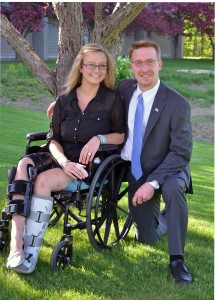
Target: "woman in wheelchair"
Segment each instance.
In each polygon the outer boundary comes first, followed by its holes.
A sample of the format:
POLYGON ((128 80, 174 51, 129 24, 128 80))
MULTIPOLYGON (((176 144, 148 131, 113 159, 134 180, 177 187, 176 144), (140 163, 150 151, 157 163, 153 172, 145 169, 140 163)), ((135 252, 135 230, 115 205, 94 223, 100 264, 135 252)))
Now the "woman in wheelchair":
POLYGON ((109 53, 101 46, 97 44, 89 44, 82 47, 77 56, 72 67, 65 85, 65 93, 57 99, 50 128, 48 140, 49 151, 30 154, 25 156, 19 162, 17 168, 13 168, 9 178, 8 195, 9 203, 7 209, 12 219, 10 253, 7 262, 7 267, 17 272, 29 274, 34 271, 38 258, 38 254, 47 226, 53 203, 52 192, 59 191, 70 188, 73 182, 78 179, 82 180, 88 176, 87 169, 88 164, 92 161, 100 145, 105 143, 118 145, 123 143, 125 127, 124 106, 120 97, 114 90, 114 67, 109 53))

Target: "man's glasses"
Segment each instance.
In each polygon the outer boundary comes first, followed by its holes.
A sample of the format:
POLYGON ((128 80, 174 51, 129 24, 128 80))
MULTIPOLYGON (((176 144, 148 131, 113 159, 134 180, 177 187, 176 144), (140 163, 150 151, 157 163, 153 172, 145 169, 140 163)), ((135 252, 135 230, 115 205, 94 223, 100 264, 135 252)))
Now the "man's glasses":
POLYGON ((98 67, 99 70, 107 70, 107 65, 103 64, 99 65, 91 64, 85 64, 83 63, 84 66, 86 66, 86 68, 90 70, 94 70, 98 67))
POLYGON ((136 61, 131 63, 137 68, 142 68, 143 66, 147 66, 151 67, 154 66, 157 60, 156 60, 148 59, 150 60, 142 61, 136 61))

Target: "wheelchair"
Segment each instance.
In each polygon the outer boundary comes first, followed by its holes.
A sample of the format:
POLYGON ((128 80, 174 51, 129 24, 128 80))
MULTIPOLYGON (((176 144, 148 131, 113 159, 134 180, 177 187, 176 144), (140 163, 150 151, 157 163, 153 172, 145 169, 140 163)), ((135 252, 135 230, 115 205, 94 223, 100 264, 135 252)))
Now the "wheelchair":
MULTIPOLYGON (((77 191, 62 191, 53 193, 54 202, 49 221, 49 227, 55 226, 60 219, 63 218, 63 234, 59 243, 55 246, 51 255, 50 263, 53 270, 57 270, 64 269, 67 265, 71 265, 73 261, 73 238, 72 231, 76 229, 87 231, 88 237, 91 244, 97 251, 101 251, 115 247, 121 240, 125 239, 132 225, 132 218, 128 209, 128 201, 126 195, 128 191, 127 183, 128 163, 121 159, 117 146, 113 145, 101 145, 95 157, 94 163, 89 166, 90 174, 87 181, 77 180, 77 191), (100 155, 104 158, 100 161, 100 155)), ((10 217, 7 213, 6 208, 2 210, 2 220, 0 220, 0 252, 7 248, 10 242, 10 217)), ((42 132, 38 133, 31 133, 27 134, 26 150, 25 155, 39 151, 44 146, 33 146, 34 142, 46 140, 47 132, 42 132)))

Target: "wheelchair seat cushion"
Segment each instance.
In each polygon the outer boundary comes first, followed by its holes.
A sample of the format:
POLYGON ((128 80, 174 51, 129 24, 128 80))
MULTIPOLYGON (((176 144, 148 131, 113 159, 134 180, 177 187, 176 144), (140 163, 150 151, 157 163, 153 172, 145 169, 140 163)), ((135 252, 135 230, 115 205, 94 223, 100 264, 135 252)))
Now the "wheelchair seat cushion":
MULTIPOLYGON (((72 192, 76 192, 78 189, 78 183, 80 183, 76 180, 74 181, 70 180, 68 184, 68 186, 65 190, 64 188, 64 191, 72 192)), ((80 190, 85 190, 89 189, 90 185, 86 183, 83 180, 80 187, 80 190)))
MULTIPOLYGON (((69 180, 68 187, 62 191, 71 192, 77 192, 78 190, 78 186, 79 182, 78 180, 74 181, 69 180)), ((89 190, 90 186, 91 185, 86 182, 82 181, 81 184, 80 189, 81 191, 85 190, 89 190)), ((96 185, 96 187, 99 187, 99 182, 97 182, 96 185)), ((108 180, 105 180, 104 184, 107 184, 108 182, 108 180)))

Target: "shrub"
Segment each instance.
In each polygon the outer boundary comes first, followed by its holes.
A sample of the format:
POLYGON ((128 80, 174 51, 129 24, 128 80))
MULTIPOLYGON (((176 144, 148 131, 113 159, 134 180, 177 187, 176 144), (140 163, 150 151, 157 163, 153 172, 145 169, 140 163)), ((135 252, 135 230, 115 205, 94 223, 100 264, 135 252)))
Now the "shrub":
POLYGON ((134 77, 130 69, 130 62, 128 57, 122 57, 124 58, 118 57, 116 60, 116 86, 122 79, 127 78, 132 78, 134 77))

